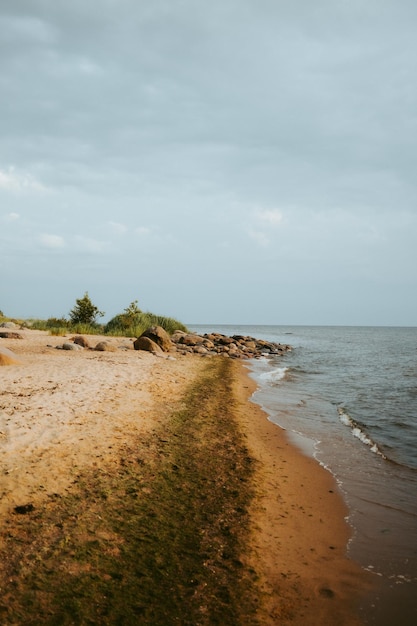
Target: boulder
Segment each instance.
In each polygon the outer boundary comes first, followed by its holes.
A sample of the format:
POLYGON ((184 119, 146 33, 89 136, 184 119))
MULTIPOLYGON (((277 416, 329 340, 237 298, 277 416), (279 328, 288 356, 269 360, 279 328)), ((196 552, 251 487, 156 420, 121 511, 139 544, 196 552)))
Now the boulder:
POLYGON ((9 331, 3 331, 1 332, 0 333, 0 338, 15 339, 21 339, 23 338, 21 334, 15 332, 9 331))
POLYGON ((216 337, 216 343, 220 344, 221 345, 226 345, 234 343, 234 340, 230 337, 223 335, 218 335, 218 337, 216 337))
POLYGON ((113 352, 117 351, 117 347, 110 343, 105 341, 98 342, 94 349, 96 351, 102 351, 113 352))
POLYGON ((208 349, 203 346, 196 346, 193 348, 193 352, 197 354, 208 354, 208 349))
POLYGON ((64 342, 66 343, 62 344, 62 350, 73 351, 83 350, 82 346, 69 342, 64 342))
POLYGON ((198 335, 190 334, 186 334, 179 339, 179 343, 184 345, 193 346, 204 344, 205 338, 198 335))
MULTIPOLYGON (((172 343, 169 335, 162 327, 158 326, 153 326, 143 332, 139 339, 143 337, 149 339, 160 347, 162 351, 166 352, 170 351, 172 347, 172 343)), ((136 349, 144 349, 142 348, 135 348, 136 349)), ((133 345, 135 346, 136 341, 133 345)))
POLYGON ((141 350, 150 352, 154 354, 159 354, 163 353, 162 348, 154 341, 150 338, 143 335, 136 339, 133 345, 135 350, 141 350))
POLYGON ((0 327, 4 328, 13 329, 18 328, 18 325, 13 322, 9 321, 10 322, 4 322, 0 324, 0 327))
POLYGON ((84 348, 90 348, 90 345, 87 339, 83 336, 76 336, 72 338, 72 340, 75 344, 79 345, 84 348))

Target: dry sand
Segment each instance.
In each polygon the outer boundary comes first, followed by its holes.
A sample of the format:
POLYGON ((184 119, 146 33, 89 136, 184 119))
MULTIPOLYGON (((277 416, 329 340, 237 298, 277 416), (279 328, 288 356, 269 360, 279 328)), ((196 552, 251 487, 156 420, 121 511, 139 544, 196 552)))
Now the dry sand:
POLYGON ((0 369, 0 517, 14 506, 41 500, 47 493, 64 491, 83 468, 117 459, 120 448, 134 435, 151 430, 162 417, 157 405, 165 401, 167 407, 173 405, 180 397, 184 387, 196 373, 195 363, 188 359, 175 360, 158 358, 149 353, 133 351, 132 340, 120 338, 87 337, 92 347, 104 339, 118 348, 116 352, 98 352, 93 350, 69 351, 56 349, 70 337, 53 337, 42 331, 19 331, 24 340, 0 339, 2 345, 13 351, 22 364, 17 366, 5 366, 0 369))
MULTIPOLYGON (((69 338, 53 337, 42 331, 20 330, 23 339, 0 339, 1 345, 12 350, 22 364, 2 367, 0 373, 0 525, 14 506, 41 503, 50 493, 64 493, 84 468, 117 463, 121 451, 133 436, 147 433, 163 424, 164 414, 177 406, 187 385, 197 376, 204 359, 197 357, 159 358, 147 353, 133 351, 131 339, 105 338, 117 347, 116 352, 68 351, 54 349, 69 338)), ((256 484, 259 495, 252 510, 255 568, 262 573, 261 582, 268 599, 264 624, 316 625, 321 624, 353 625, 362 623, 356 615, 359 601, 369 585, 369 579, 357 565, 346 558, 346 547, 351 532, 345 520, 347 511, 331 475, 288 443, 284 431, 269 422, 259 407, 248 400, 255 387, 244 366, 236 362, 236 391, 239 401, 239 419, 252 454, 257 460, 256 484)), ((92 346, 104 338, 88 337, 92 346)))

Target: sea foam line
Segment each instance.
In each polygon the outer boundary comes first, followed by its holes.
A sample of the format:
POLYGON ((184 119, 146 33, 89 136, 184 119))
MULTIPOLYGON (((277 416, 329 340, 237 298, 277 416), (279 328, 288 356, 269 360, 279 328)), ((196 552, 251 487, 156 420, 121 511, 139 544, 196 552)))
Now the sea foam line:
POLYGON ((379 455, 385 459, 387 458, 381 451, 378 446, 361 428, 350 416, 342 407, 338 407, 338 411, 340 420, 343 424, 351 428, 352 434, 357 438, 363 443, 369 447, 372 452, 379 455))

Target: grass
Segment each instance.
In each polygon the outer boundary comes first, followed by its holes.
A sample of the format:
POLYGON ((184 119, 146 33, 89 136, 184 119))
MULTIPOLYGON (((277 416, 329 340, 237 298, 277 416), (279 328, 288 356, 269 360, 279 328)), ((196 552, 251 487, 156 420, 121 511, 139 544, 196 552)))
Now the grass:
POLYGON ((187 331, 186 326, 173 318, 158 315, 151 313, 140 312, 133 316, 122 314, 116 316, 105 325, 97 323, 91 324, 73 324, 64 318, 50 318, 46 320, 41 320, 37 319, 24 321, 20 321, 18 324, 38 330, 46 330, 52 335, 62 336, 70 333, 94 335, 99 334, 113 336, 138 337, 146 330, 150 327, 156 325, 160 326, 170 334, 177 330, 187 331))
POLYGON ((187 328, 180 322, 172 318, 158 315, 148 312, 139 311, 133 315, 125 314, 117 315, 104 326, 104 334, 113 334, 134 337, 138 337, 148 328, 155 325, 160 326, 171 335, 176 329, 187 331, 187 328))
POLYGON ((233 363, 226 359, 210 359, 198 380, 188 389, 179 410, 168 416, 162 430, 156 430, 145 439, 130 443, 121 456, 117 471, 107 471, 106 466, 82 473, 68 495, 50 494, 47 505, 26 515, 12 515, 1 538, 0 562, 2 597, 0 601, 0 620, 2 624, 49 625, 120 624, 163 626, 256 625, 259 596, 256 585, 256 574, 245 562, 250 536, 249 507, 254 496, 252 480, 254 464, 235 420, 232 388, 233 363))

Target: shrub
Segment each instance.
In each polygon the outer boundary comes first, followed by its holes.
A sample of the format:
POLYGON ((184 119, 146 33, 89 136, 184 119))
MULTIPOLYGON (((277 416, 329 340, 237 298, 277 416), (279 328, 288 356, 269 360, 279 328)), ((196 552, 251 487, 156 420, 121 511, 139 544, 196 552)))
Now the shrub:
POLYGON ((105 325, 104 330, 105 334, 115 334, 133 337, 138 337, 147 329, 152 326, 159 325, 171 335, 176 329, 187 331, 186 327, 180 322, 172 318, 162 316, 147 312, 142 312, 137 306, 137 299, 128 306, 122 313, 115 316, 105 325))
POLYGON ((42 320, 36 319, 26 323, 30 327, 37 330, 49 330, 58 328, 67 330, 69 327, 69 321, 64 318, 55 318, 53 317, 46 320, 42 320))
POLYGON ((70 321, 72 325, 80 324, 84 324, 94 326, 96 322, 96 318, 105 314, 102 312, 92 303, 87 291, 82 298, 76 299, 76 304, 70 312, 70 321))

